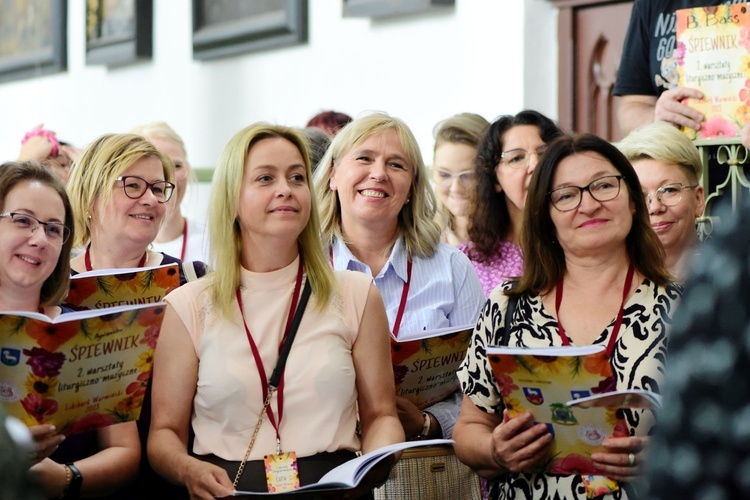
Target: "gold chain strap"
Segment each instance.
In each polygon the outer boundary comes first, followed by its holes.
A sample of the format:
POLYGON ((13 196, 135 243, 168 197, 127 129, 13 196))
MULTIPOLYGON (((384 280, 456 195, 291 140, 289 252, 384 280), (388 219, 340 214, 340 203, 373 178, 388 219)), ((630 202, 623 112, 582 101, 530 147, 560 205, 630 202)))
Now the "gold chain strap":
POLYGON ((236 476, 233 483, 233 486, 236 490, 240 478, 244 470, 244 468, 255 442, 258 433, 265 413, 273 394, 278 389, 274 387, 269 387, 269 389, 265 402, 259 414, 257 422, 254 431, 247 449, 238 469, 236 476))

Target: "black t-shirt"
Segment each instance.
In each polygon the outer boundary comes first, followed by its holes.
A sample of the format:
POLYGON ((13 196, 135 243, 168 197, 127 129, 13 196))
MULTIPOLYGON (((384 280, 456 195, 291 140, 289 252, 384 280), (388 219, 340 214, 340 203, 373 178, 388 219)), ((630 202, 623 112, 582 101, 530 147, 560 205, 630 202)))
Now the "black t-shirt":
POLYGON ((618 96, 623 95, 645 95, 658 96, 665 91, 677 85, 677 62, 674 52, 676 44, 676 20, 675 11, 679 9, 737 3, 742 3, 742 0, 635 0, 627 33, 613 94, 618 96))

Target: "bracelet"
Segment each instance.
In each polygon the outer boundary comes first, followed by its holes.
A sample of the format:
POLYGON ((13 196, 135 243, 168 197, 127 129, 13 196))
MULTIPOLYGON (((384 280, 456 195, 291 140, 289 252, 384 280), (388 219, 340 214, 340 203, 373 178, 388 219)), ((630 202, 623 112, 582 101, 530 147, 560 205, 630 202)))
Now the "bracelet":
POLYGON ((57 156, 59 152, 59 147, 60 145, 58 140, 53 132, 43 129, 35 129, 26 133, 21 141, 23 146, 31 137, 36 136, 45 136, 52 146, 50 156, 57 156))
POLYGON ((431 420, 430 416, 427 412, 423 412, 424 422, 421 434, 419 436, 420 438, 425 439, 429 436, 429 433, 431 425, 431 420))
POLYGON ((65 484, 63 490, 61 494, 58 498, 63 500, 66 496, 68 492, 71 482, 72 478, 72 474, 70 469, 67 465, 63 465, 65 472, 66 477, 65 482, 65 484))
POLYGON ((82 475, 79 469, 72 463, 67 463, 66 466, 70 471, 72 475, 70 483, 62 499, 70 499, 75 500, 80 498, 80 493, 82 485, 82 475))

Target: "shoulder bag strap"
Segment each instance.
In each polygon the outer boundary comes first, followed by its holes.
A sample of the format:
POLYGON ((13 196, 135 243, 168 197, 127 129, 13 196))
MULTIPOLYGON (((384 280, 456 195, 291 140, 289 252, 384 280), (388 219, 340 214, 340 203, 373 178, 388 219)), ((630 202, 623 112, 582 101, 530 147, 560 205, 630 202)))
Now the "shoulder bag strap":
MULTIPOLYGON (((503 346, 508 346, 510 339, 510 332, 511 320, 518 302, 518 295, 513 295, 508 297, 508 302, 504 318, 504 330, 500 345, 503 346)), ((513 290, 516 286, 515 282, 509 290, 513 290)))
POLYGON ((294 316, 281 351, 280 356, 269 380, 269 387, 277 387, 280 382, 290 350, 306 307, 308 301, 311 294, 310 280, 306 279, 303 291, 300 297, 297 309, 294 316))

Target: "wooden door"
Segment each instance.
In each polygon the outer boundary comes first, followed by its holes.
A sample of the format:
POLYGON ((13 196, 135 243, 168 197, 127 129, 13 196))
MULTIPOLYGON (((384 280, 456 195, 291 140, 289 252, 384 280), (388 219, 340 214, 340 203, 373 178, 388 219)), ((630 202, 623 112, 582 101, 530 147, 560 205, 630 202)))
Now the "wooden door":
POLYGON ((559 81, 558 104, 560 125, 567 130, 593 133, 612 141, 620 140, 622 135, 619 129, 615 99, 611 94, 615 81, 633 2, 620 0, 603 1, 587 0, 555 0, 560 10, 558 20, 559 52, 559 81))

